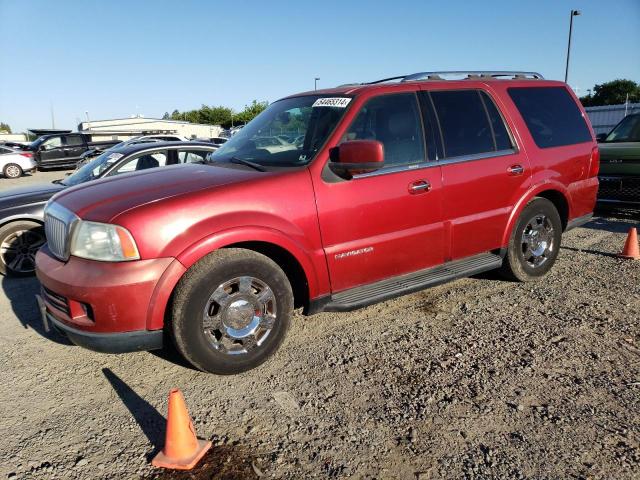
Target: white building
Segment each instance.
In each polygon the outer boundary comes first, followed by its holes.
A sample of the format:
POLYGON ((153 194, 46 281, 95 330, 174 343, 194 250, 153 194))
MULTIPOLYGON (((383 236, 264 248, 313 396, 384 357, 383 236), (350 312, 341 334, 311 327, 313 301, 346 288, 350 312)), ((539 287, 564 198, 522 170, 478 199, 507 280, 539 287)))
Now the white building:
POLYGON ((217 137, 223 131, 222 127, 218 125, 196 124, 185 121, 167 120, 161 119, 138 117, 104 120, 94 120, 80 123, 77 130, 84 133, 91 134, 94 141, 117 139, 125 140, 132 137, 140 135, 159 134, 174 134, 189 138, 206 138, 217 137))

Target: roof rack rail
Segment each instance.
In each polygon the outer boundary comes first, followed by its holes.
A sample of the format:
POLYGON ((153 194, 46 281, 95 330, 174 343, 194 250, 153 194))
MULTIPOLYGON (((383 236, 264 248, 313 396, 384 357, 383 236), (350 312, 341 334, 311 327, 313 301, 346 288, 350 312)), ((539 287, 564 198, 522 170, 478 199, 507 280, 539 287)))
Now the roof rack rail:
POLYGON ((443 76, 462 76, 466 79, 482 79, 506 77, 513 79, 545 79, 541 74, 536 72, 514 71, 435 71, 433 72, 422 72, 409 75, 402 77, 401 82, 404 82, 420 80, 444 80, 443 76))

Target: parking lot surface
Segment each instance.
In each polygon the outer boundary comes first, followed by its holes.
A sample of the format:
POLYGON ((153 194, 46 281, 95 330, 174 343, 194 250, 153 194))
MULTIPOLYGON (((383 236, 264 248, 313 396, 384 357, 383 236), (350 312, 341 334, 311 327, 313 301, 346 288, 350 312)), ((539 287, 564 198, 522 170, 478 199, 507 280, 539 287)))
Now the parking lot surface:
MULTIPOLYGON (((278 353, 264 365, 242 375, 223 377, 193 371, 172 351, 118 355, 98 354, 70 345, 62 336, 43 331, 34 298, 38 288, 37 280, 1 278, 0 313, 2 364, 0 371, 0 478, 169 478, 169 474, 151 468, 148 460, 162 446, 168 393, 174 387, 182 388, 199 437, 212 439, 215 445, 198 474, 171 474, 171 478, 422 478, 638 478, 640 455, 640 262, 617 259, 629 226, 640 226, 637 216, 623 215, 598 217, 585 226, 565 234, 558 262, 548 277, 538 283, 512 283, 488 273, 348 313, 323 314, 307 318, 296 314, 290 333, 278 353)), ((13 181, 1 179, 0 189, 63 177, 65 172, 47 172, 13 181)))

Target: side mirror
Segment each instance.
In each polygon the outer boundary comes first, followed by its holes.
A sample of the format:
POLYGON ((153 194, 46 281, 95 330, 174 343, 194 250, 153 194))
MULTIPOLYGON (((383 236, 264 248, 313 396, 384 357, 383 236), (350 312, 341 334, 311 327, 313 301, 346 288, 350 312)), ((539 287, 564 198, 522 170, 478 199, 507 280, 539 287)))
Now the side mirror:
POLYGON ((596 139, 598 143, 604 142, 606 139, 608 135, 605 133, 600 133, 596 135, 596 139))
POLYGON ((351 179, 354 175, 376 171, 384 166, 384 148, 381 142, 373 140, 353 140, 341 144, 335 147, 330 150, 330 161, 328 165, 332 172, 341 177, 347 179, 351 179))

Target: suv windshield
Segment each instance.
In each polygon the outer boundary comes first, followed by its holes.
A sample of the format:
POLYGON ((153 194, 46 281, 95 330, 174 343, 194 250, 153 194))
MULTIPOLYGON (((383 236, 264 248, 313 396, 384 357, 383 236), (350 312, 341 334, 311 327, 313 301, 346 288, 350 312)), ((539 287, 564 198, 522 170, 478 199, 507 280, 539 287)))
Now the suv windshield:
POLYGON ((316 95, 283 99, 274 103, 243 128, 209 157, 211 161, 237 163, 241 161, 248 161, 261 166, 300 166, 308 164, 321 148, 344 114, 351 98, 347 97, 328 98, 316 95))
POLYGON ((96 179, 101 177, 102 173, 121 158, 123 157, 123 154, 112 150, 107 150, 90 162, 86 164, 69 176, 60 182, 64 185, 72 186, 92 180, 96 179))
POLYGON ((605 142, 640 142, 640 115, 630 115, 623 119, 610 133, 605 140, 605 142))

